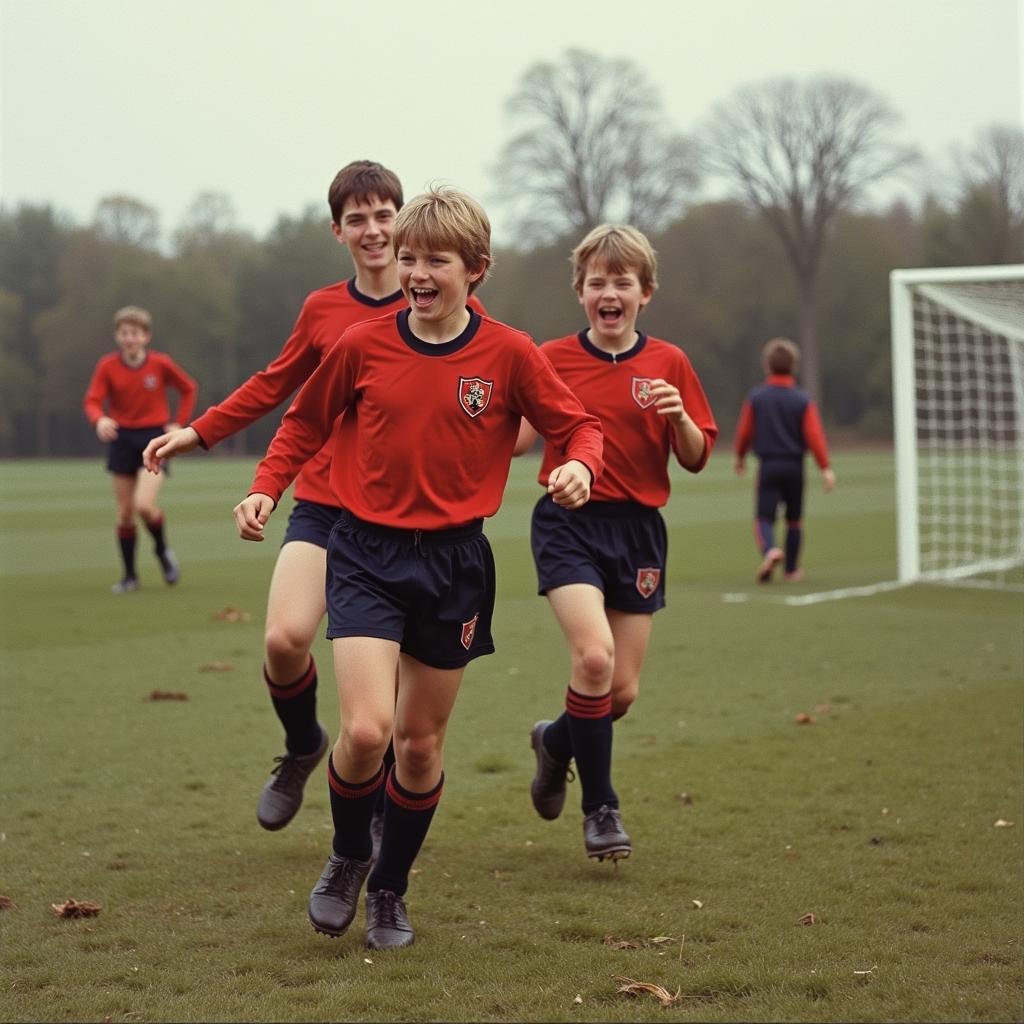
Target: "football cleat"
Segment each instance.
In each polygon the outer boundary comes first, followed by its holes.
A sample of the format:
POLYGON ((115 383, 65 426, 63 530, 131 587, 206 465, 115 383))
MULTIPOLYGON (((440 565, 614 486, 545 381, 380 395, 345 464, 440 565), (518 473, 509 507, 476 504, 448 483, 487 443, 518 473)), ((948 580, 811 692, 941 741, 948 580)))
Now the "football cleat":
POLYGON ((543 733, 551 721, 541 720, 536 723, 530 733, 531 745, 536 757, 536 772, 531 784, 531 798, 535 809, 542 818, 549 820, 557 819, 563 808, 566 796, 566 781, 575 778, 568 762, 559 762, 548 752, 543 743, 543 733))
POLYGON ((619 811, 604 804, 600 808, 585 815, 583 822, 584 842, 587 855, 600 861, 610 857, 613 861, 629 857, 632 851, 631 839, 624 831, 619 811))
POLYGON ((272 777, 264 786, 258 803, 257 816, 260 825, 265 829, 273 831, 283 828, 294 818, 302 803, 306 781, 322 759, 329 746, 329 736, 321 726, 321 746, 313 753, 306 755, 285 754, 274 759, 277 763, 271 773, 272 777))
POLYGON ((139 582, 136 576, 126 576, 119 582, 111 586, 112 593, 119 594, 139 591, 139 582))
POLYGON ((360 891, 371 867, 371 862, 342 857, 332 852, 318 881, 311 892, 308 905, 308 917, 314 929, 319 933, 334 937, 342 936, 351 924, 356 912, 360 891))
POLYGON ((758 570, 756 578, 759 583, 769 583, 778 564, 782 561, 784 556, 782 550, 776 547, 772 547, 765 554, 758 570))
POLYGON ((162 554, 157 555, 162 571, 165 582, 169 585, 177 583, 180 578, 180 565, 173 551, 169 548, 165 548, 162 554))
POLYGON ((366 893, 367 945, 370 949, 384 950, 395 949, 411 945, 414 940, 414 933, 408 918, 403 898, 390 890, 380 890, 366 893))

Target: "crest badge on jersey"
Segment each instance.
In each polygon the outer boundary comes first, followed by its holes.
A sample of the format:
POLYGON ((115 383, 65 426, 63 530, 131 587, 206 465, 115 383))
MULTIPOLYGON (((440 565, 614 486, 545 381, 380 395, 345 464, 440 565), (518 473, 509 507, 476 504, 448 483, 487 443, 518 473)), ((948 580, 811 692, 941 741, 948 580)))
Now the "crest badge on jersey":
POLYGON ((655 398, 652 392, 652 384, 653 382, 651 378, 633 377, 631 384, 631 393, 634 400, 641 409, 646 409, 654 403, 655 398))
POLYGON ((153 373, 146 373, 143 378, 143 387, 147 390, 155 390, 158 386, 159 381, 157 375, 153 373))
POLYGON ((657 589, 660 581, 661 573, 660 568, 649 568, 638 569, 635 582, 636 588, 643 598, 649 598, 657 589))
POLYGON ((461 642, 463 646, 467 651, 470 649, 475 633, 477 624, 479 617, 479 612, 472 619, 467 622, 462 624, 462 629, 461 642))
POLYGON ((475 418, 483 412, 489 405, 493 388, 493 381, 487 381, 478 377, 472 378, 459 377, 459 405, 471 418, 475 418))

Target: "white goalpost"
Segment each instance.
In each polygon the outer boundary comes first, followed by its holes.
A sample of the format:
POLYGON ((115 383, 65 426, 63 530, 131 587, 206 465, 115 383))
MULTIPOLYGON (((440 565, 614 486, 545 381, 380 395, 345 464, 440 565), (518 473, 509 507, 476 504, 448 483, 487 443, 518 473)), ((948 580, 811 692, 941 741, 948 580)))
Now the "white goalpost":
POLYGON ((899 582, 953 582, 1019 589, 1024 561, 1024 265, 898 270, 890 274, 899 582))

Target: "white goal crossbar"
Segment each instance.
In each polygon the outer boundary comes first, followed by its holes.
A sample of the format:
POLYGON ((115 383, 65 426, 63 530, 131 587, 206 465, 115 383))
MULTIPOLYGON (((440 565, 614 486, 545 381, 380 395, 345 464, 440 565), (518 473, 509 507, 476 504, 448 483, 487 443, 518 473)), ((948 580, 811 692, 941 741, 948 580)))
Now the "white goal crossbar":
POLYGON ((1024 564, 1024 265, 898 270, 890 274, 897 505, 898 574, 900 582, 965 580, 985 574, 1002 573, 1024 564))

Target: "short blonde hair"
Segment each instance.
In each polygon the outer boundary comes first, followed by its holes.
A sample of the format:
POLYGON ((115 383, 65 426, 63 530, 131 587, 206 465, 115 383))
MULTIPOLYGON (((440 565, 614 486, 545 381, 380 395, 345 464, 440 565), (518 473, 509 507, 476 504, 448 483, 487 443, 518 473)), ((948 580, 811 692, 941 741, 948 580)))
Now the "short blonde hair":
POLYGON ((490 222, 481 205, 469 195, 451 186, 432 186, 428 191, 410 200, 401 210, 397 216, 392 234, 392 242, 396 255, 401 247, 419 243, 429 250, 457 252, 469 270, 474 272, 483 269, 482 275, 470 285, 469 292, 474 291, 486 278, 493 264, 490 242, 490 222))
POLYGON ((573 266, 572 286, 577 292, 581 292, 588 265, 595 263, 604 267, 613 274, 633 272, 637 275, 643 292, 651 292, 657 288, 657 260, 655 251, 643 233, 630 225, 602 224, 590 231, 572 252, 570 259, 573 266))
POLYGON ((148 311, 138 306, 130 305, 120 308, 114 315, 114 326, 117 327, 123 322, 133 323, 151 333, 152 331, 152 317, 148 311))
POLYGON ((762 351, 762 364, 765 371, 771 374, 784 375, 791 375, 795 373, 799 360, 799 349, 793 342, 785 338, 776 338, 767 342, 762 351))

